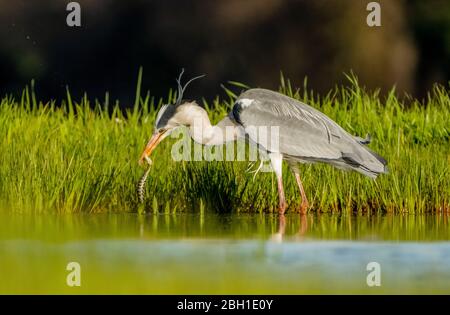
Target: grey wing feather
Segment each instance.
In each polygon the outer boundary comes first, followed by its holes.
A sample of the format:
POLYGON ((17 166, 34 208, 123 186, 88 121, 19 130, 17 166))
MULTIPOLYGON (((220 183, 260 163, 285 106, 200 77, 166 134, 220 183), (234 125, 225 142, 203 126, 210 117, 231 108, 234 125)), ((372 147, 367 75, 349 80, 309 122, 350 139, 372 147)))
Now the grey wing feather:
MULTIPOLYGON (((341 168, 349 168, 354 169, 362 166, 372 172, 384 172, 385 168, 383 162, 362 145, 370 142, 370 138, 366 139, 352 136, 336 123, 323 113, 301 102, 276 92, 263 89, 250 89, 239 96, 230 114, 235 121, 243 126, 249 137, 254 141, 261 144, 255 126, 278 126, 278 146, 279 152, 289 157, 303 161, 324 161, 341 168)), ((268 150, 272 152, 273 146, 269 145, 268 150)))

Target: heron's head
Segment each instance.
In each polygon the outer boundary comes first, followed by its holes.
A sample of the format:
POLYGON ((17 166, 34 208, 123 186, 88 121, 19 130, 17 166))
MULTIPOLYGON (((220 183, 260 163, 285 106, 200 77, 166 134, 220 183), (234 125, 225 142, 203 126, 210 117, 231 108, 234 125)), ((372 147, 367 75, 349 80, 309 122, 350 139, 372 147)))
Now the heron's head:
POLYGON ((144 150, 140 158, 139 163, 142 164, 145 160, 151 164, 150 155, 152 152, 160 142, 174 131, 177 127, 184 126, 188 126, 197 114, 199 109, 202 109, 194 102, 182 101, 182 97, 185 90, 189 83, 198 78, 203 77, 201 75, 190 80, 181 88, 180 80, 184 70, 183 70, 177 80, 178 84, 178 95, 176 103, 163 105, 158 112, 155 120, 153 133, 144 150))

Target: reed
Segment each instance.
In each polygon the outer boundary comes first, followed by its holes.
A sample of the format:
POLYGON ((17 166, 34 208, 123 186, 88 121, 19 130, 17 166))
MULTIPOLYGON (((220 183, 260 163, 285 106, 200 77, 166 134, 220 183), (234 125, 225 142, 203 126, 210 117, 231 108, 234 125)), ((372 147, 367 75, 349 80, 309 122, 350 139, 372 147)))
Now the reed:
MULTIPOLYGON (((255 212, 276 212, 277 195, 274 174, 260 173, 253 180, 253 174, 246 172, 248 162, 175 162, 171 157, 172 138, 166 140, 154 151, 152 168, 148 175, 142 206, 136 189, 139 179, 145 170, 138 166, 137 160, 151 132, 157 109, 163 104, 175 101, 176 95, 171 90, 166 98, 157 100, 148 93, 141 94, 142 72, 140 72, 133 109, 121 110, 118 103, 111 104, 107 93, 104 101, 90 100, 85 94, 81 100, 73 100, 68 89, 66 99, 60 103, 38 101, 33 85, 26 87, 20 97, 4 96, 0 104, 0 207, 9 211, 65 213, 80 212, 157 212, 174 213, 182 211, 255 212)), ((450 210, 450 97, 448 87, 435 85, 423 101, 408 97, 398 98, 394 88, 385 96, 381 96, 379 91, 368 91, 360 86, 355 76, 348 76, 349 85, 337 86, 326 95, 317 95, 305 85, 298 89, 281 76, 280 92, 305 102, 325 113, 351 133, 362 136, 369 132, 373 138, 370 147, 387 159, 390 172, 374 181, 355 173, 342 172, 327 165, 301 165, 302 177, 313 211, 330 212, 405 212, 418 213, 450 210)), ((217 122, 231 109, 234 99, 244 86, 232 81, 225 90, 228 97, 210 102, 202 101, 213 122, 217 122)), ((300 200, 293 177, 289 175, 285 177, 286 194, 290 207, 287 211, 293 211, 299 206, 300 200)))

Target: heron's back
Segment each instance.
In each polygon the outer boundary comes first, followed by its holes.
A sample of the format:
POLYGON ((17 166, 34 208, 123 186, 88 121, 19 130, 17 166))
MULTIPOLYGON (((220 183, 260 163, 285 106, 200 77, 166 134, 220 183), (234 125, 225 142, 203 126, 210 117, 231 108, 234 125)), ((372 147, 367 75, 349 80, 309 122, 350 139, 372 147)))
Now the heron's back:
MULTIPOLYGON (((299 162, 324 162, 345 169, 352 169, 371 177, 375 177, 380 173, 386 173, 386 162, 383 158, 366 147, 361 138, 355 137, 348 133, 340 126, 326 115, 314 108, 297 100, 276 92, 264 89, 250 89, 241 94, 234 105, 231 116, 237 123, 241 124, 251 140, 261 145, 258 135, 258 127, 265 127, 278 127, 278 142, 276 148, 272 145, 265 148, 269 151, 278 151, 284 155, 286 159, 299 162)), ((273 132, 271 128, 268 128, 268 133, 273 132)), ((268 134, 269 140, 272 135, 268 134)))

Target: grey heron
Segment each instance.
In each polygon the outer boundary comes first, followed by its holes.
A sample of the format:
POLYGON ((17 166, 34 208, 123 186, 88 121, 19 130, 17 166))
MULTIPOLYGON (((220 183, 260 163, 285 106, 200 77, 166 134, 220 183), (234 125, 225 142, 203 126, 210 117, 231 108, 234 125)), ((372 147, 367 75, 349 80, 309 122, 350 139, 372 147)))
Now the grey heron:
POLYGON ((194 101, 182 101, 182 96, 186 86, 196 78, 189 81, 185 86, 181 87, 181 74, 178 81, 178 97, 176 103, 162 106, 158 113, 155 121, 153 134, 139 160, 141 164, 146 160, 150 162, 149 156, 156 146, 176 128, 182 126, 188 127, 190 136, 195 142, 205 145, 217 145, 243 138, 255 144, 269 156, 273 170, 276 174, 279 199, 279 213, 283 215, 287 207, 282 180, 282 161, 286 161, 294 174, 301 196, 301 203, 300 212, 305 213, 309 207, 308 200, 300 176, 298 164, 320 162, 329 164, 341 169, 356 171, 372 178, 376 178, 380 174, 387 172, 387 161, 366 146, 370 141, 370 137, 365 139, 351 135, 335 122, 323 113, 312 107, 288 96, 267 89, 257 88, 244 91, 237 99, 230 113, 216 125, 212 125, 205 109, 200 106, 194 101), (262 143, 257 131, 259 126, 270 127, 277 127, 277 135, 278 139, 276 145, 262 143))

